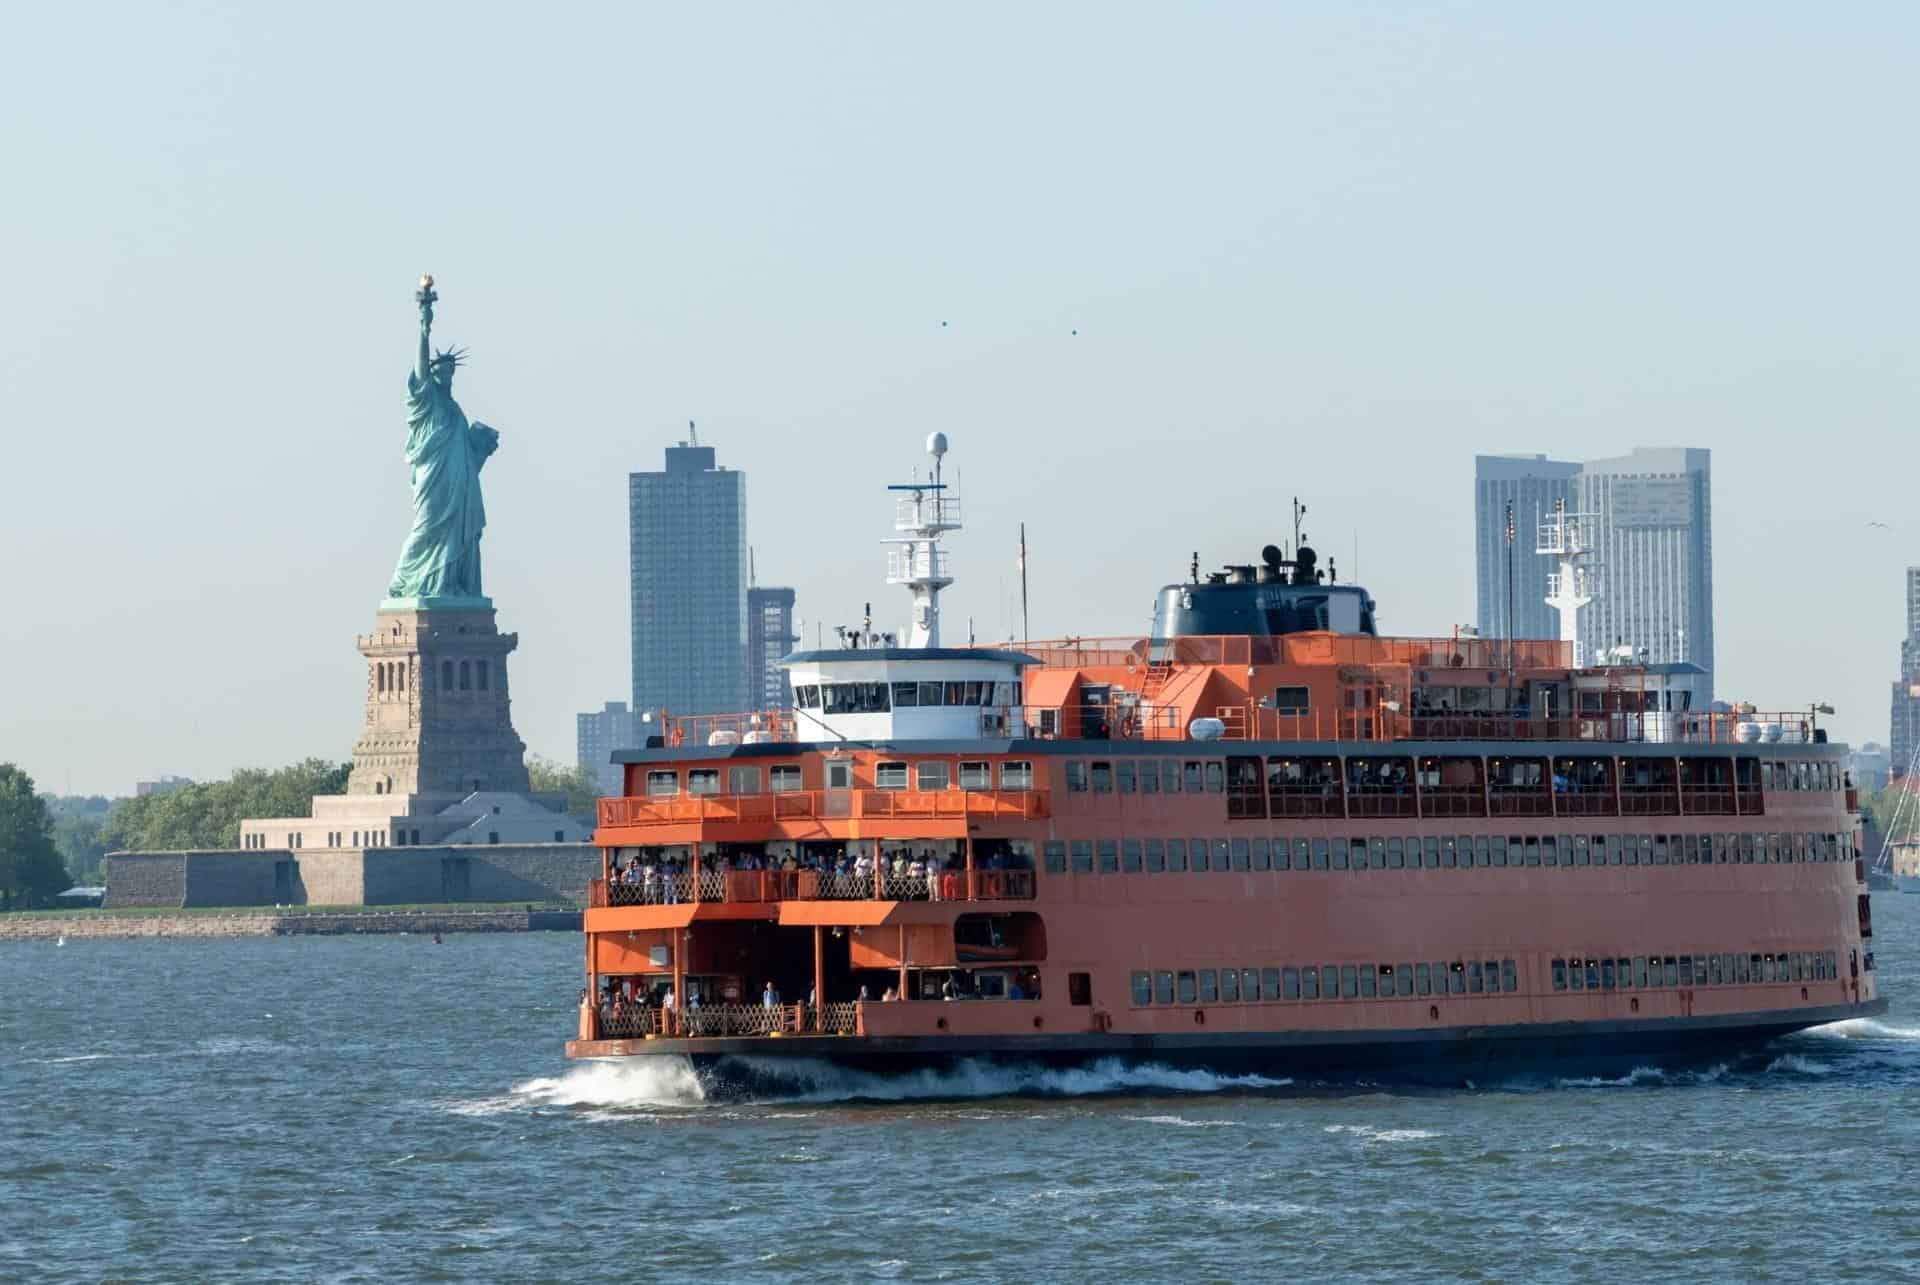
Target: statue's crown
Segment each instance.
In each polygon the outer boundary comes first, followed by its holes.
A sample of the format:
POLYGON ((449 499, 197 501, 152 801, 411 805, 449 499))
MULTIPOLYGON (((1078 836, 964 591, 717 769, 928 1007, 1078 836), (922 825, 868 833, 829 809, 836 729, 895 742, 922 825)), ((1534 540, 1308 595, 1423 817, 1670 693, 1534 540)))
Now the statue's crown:
POLYGON ((457 367, 463 364, 466 356, 467 350, 459 348, 453 348, 444 350, 438 350, 432 361, 433 366, 448 366, 457 367))

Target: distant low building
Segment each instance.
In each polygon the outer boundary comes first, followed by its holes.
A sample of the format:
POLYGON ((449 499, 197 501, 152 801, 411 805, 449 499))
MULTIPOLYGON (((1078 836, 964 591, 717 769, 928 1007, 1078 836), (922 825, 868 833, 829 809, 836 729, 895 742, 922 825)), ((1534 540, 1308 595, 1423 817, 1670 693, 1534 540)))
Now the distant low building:
POLYGON ((175 775, 162 775, 156 780, 136 782, 135 797, 170 794, 195 783, 191 779, 175 775))
POLYGON ((1850 755, 1849 768, 1854 784, 1864 793, 1873 793, 1884 789, 1889 782, 1891 774, 1891 756, 1887 747, 1876 742, 1866 742, 1854 749, 1850 755))
POLYGON ((606 702, 602 710, 581 713, 576 716, 578 766, 591 774, 602 797, 621 794, 622 781, 620 768, 611 761, 613 751, 644 747, 645 721, 640 711, 630 710, 625 702, 606 702))

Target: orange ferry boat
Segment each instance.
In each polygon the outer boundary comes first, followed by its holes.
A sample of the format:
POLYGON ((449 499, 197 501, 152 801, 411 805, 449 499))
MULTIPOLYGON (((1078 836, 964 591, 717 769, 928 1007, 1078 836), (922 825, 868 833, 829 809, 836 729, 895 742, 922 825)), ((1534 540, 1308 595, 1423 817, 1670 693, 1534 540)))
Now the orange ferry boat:
POLYGON ((625 793, 598 804, 603 867, 585 915, 586 977, 572 1057, 687 1056, 701 1069, 734 1058, 756 1074, 801 1057, 878 1071, 941 1066, 972 1057, 1064 1064, 1113 1058, 1235 1071, 1461 1078, 1508 1070, 1613 1068, 1706 1056, 1835 1019, 1880 1014, 1856 793, 1813 711, 1776 715, 1722 705, 1695 709, 1706 676, 1694 665, 1575 665, 1573 642, 1380 637, 1367 591, 1338 581, 1304 545, 1162 587, 1147 639, 1074 639, 1002 648, 940 645, 938 593, 952 582, 941 536, 959 527, 959 501, 939 479, 945 437, 934 435, 932 479, 897 487, 891 579, 915 597, 909 637, 843 630, 842 647, 789 655, 792 711, 666 720, 648 748, 620 752, 625 793))

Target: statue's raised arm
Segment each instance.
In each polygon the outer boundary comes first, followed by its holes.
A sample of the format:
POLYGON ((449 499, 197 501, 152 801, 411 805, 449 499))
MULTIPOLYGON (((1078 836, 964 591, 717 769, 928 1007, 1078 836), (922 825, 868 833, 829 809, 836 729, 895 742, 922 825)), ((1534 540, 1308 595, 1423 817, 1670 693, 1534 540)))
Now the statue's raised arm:
POLYGON ((417 382, 424 385, 429 378, 431 361, 429 341, 433 315, 433 305, 437 300, 437 295, 433 289, 433 277, 428 274, 422 276, 416 298, 420 313, 420 332, 418 354, 415 374, 417 382))

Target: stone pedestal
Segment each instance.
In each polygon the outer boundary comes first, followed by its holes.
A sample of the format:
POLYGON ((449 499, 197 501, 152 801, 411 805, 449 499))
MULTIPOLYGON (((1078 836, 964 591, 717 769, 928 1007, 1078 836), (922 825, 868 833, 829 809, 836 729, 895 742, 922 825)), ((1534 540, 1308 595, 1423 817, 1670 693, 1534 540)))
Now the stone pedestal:
POLYGON ((382 605, 374 633, 357 638, 357 648, 368 661, 364 732, 354 746, 347 796, 416 796, 410 810, 425 811, 440 800, 450 803, 480 790, 525 794, 529 789, 524 745, 511 724, 506 657, 517 647, 517 635, 499 633, 491 606, 465 608, 382 605))

